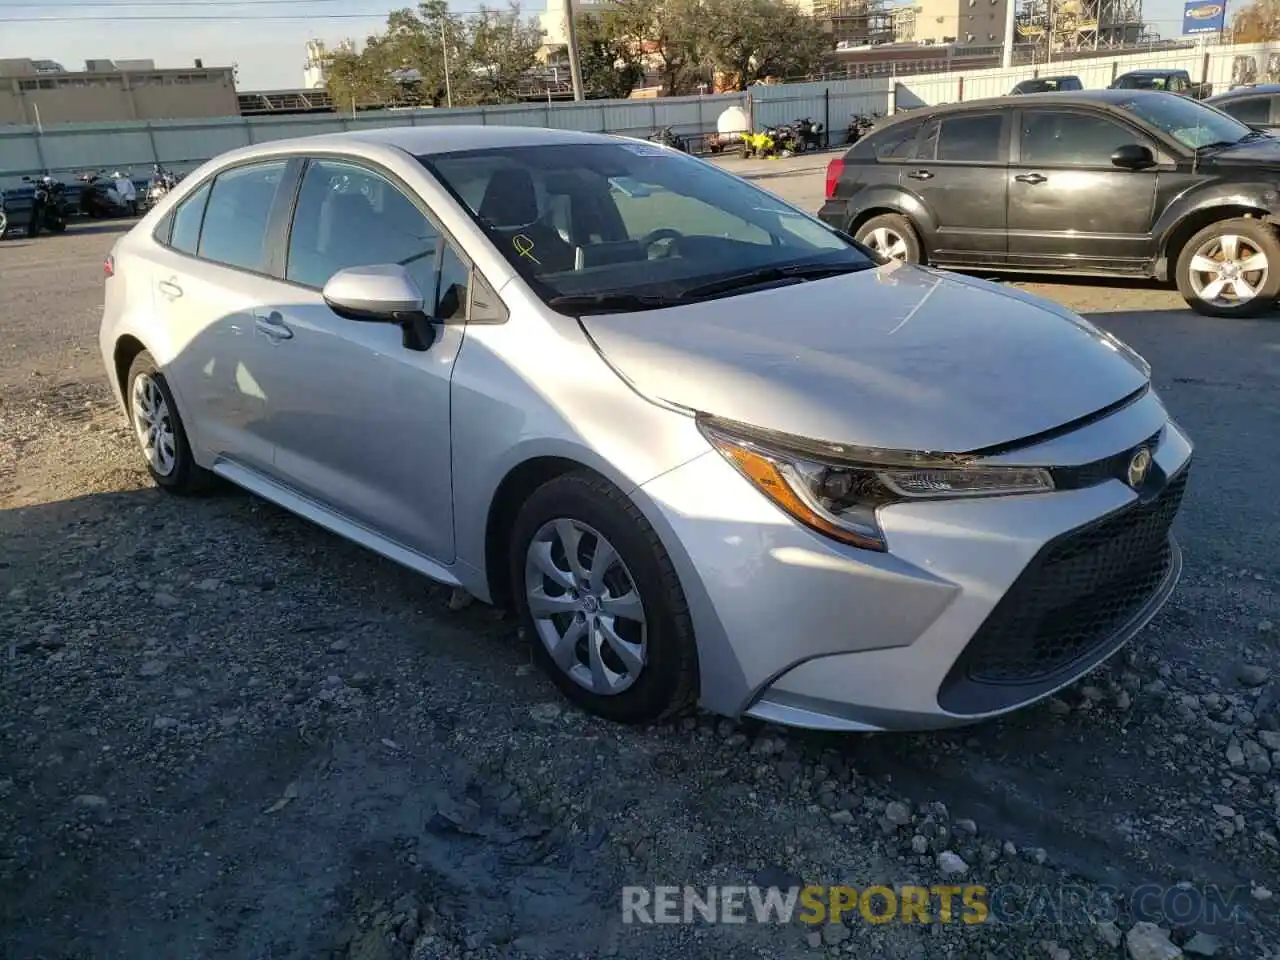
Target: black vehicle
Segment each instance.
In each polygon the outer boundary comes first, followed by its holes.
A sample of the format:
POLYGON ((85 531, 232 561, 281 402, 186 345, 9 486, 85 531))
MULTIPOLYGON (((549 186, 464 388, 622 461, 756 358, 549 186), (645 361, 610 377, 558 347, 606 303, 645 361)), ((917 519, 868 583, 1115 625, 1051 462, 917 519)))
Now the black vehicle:
POLYGON ((1116 78, 1108 89, 1118 90, 1147 90, 1168 92, 1197 99, 1204 99, 1212 95, 1212 83, 1194 83, 1186 69, 1162 69, 1154 68, 1130 71, 1116 78))
POLYGON ((1079 91, 1084 89, 1080 77, 1073 75, 1039 77, 1022 81, 1015 85, 1009 95, 1024 95, 1034 93, 1079 91))
POLYGON ((34 238, 43 230, 59 234, 66 230, 67 224, 63 185, 51 176, 46 175, 38 178, 23 177, 23 182, 31 184, 33 190, 26 228, 27 236, 34 238))
POLYGON ((821 219, 888 257, 954 268, 1172 279, 1193 309, 1214 316, 1249 316, 1269 309, 1280 292, 1280 238, 1271 217, 1279 211, 1280 141, 1190 98, 1159 92, 1111 90, 1027 95, 928 108, 894 117, 829 164, 821 219))
POLYGON ((1269 130, 1280 129, 1280 84, 1262 84, 1258 85, 1245 85, 1206 99, 1205 103, 1218 109, 1255 128, 1269 130))

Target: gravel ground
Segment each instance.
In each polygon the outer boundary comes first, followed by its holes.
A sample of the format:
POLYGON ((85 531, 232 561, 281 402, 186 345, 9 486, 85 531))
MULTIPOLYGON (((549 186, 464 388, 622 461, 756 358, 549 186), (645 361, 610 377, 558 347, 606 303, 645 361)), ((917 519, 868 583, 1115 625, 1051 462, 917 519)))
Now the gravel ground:
MULTIPOLYGON (((1280 325, 1199 319, 1166 290, 1112 285, 1034 285, 1125 338, 1152 360, 1164 399, 1198 444, 1198 461, 1179 526, 1187 567, 1176 598, 1128 650, 1056 699, 1001 721, 935 735, 834 737, 700 715, 650 730, 617 729, 571 710, 531 666, 512 623, 240 492, 181 502, 152 490, 103 383, 95 348, 102 260, 115 234, 108 228, 0 245, 0 872, 0 956, 18 958, 456 958, 588 957, 1131 958, 1280 956, 1280 824, 1280 525, 1274 451, 1280 443, 1280 325), (619 907, 622 884, 1012 884, 1026 896, 1070 884, 1114 906, 1114 922, 1056 924, 1044 909, 1018 925, 917 924, 622 926, 619 907), (1158 930, 1135 923, 1130 893, 1142 883, 1239 886, 1246 923, 1175 917, 1158 930)), ((732 166, 812 208, 822 181, 782 165, 732 166)))

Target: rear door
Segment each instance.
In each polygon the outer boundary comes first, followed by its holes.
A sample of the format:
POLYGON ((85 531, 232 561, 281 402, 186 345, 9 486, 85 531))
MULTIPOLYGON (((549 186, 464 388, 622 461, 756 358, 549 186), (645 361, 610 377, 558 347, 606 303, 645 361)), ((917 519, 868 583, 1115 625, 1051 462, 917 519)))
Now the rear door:
POLYGON ((1080 110, 1043 108, 1019 110, 1018 134, 1014 144, 1014 157, 1007 171, 1009 264, 1046 269, 1089 269, 1142 273, 1153 254, 1151 232, 1159 167, 1131 171, 1114 166, 1109 158, 1118 146, 1134 143, 1149 147, 1158 158, 1159 146, 1142 133, 1107 115, 1080 110))
POLYGON ((929 119, 918 142, 914 161, 902 166, 902 187, 921 201, 934 223, 934 240, 928 256, 933 263, 955 265, 1003 264, 1006 257, 1006 213, 1009 111, 993 111, 947 114, 929 119))
POLYGON ((279 244, 272 239, 281 227, 296 165, 283 157, 226 168, 182 201, 161 227, 152 275, 154 308, 170 337, 172 358, 166 372, 177 397, 191 441, 212 459, 230 459, 263 471, 269 469, 274 455, 273 444, 265 432, 267 402, 274 388, 266 374, 269 340, 256 331, 258 307, 274 289, 272 257, 279 244))

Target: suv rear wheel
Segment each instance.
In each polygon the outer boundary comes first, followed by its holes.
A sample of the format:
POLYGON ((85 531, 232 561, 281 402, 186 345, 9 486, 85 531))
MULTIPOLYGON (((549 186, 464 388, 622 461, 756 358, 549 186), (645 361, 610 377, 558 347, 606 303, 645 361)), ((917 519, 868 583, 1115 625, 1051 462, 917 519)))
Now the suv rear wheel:
POLYGON ((1176 280, 1179 291, 1192 309, 1204 315, 1220 317, 1244 317, 1255 316, 1271 308, 1280 292, 1280 239, 1270 225, 1252 218, 1237 218, 1214 223, 1198 232, 1184 246, 1177 261, 1176 280))
POLYGON ((889 259, 915 263, 921 262, 921 246, 918 236, 909 220, 899 214, 883 214, 871 218, 858 227, 854 235, 857 241, 889 259))

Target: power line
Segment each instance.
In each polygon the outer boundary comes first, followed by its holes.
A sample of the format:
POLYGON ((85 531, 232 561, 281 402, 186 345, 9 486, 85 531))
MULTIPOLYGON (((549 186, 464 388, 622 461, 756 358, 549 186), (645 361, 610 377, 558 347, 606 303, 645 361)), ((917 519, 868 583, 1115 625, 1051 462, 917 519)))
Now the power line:
MULTIPOLYGON (((110 23, 127 22, 189 22, 198 21, 236 23, 247 22, 272 21, 367 20, 385 20, 387 14, 370 12, 365 14, 324 14, 302 15, 281 14, 211 15, 110 15, 110 23)), ((54 17, 0 17, 0 23, 104 23, 103 17, 93 15, 77 17, 58 16, 54 17)))
MULTIPOLYGON (((26 1, 22 2, 0 2, 0 10, 6 10, 10 8, 34 8, 44 10, 74 10, 84 8, 123 7, 138 7, 142 8, 157 7, 166 8, 203 7, 208 5, 202 2, 178 2, 178 0, 76 0, 64 3, 32 2, 26 1)), ((281 6, 347 2, 347 0, 223 0, 223 6, 281 6)))

